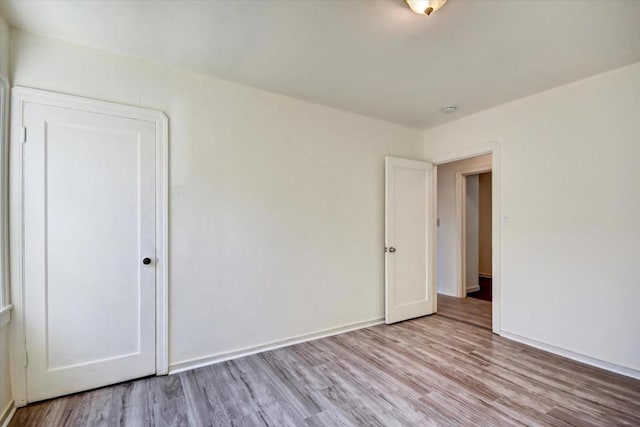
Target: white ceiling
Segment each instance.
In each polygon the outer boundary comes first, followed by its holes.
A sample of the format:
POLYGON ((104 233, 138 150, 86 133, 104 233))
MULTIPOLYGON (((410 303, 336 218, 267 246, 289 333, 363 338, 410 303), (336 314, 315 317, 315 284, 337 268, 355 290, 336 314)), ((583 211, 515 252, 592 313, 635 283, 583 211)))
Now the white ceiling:
POLYGON ((451 0, 439 11, 430 17, 415 15, 399 0, 127 1, 36 1, 2 0, 0 11, 13 26, 33 33, 177 65, 237 82, 329 106, 418 128, 426 128, 553 87, 624 65, 640 61, 640 0, 451 0), (460 106, 454 114, 445 115, 438 111, 451 103, 460 106))

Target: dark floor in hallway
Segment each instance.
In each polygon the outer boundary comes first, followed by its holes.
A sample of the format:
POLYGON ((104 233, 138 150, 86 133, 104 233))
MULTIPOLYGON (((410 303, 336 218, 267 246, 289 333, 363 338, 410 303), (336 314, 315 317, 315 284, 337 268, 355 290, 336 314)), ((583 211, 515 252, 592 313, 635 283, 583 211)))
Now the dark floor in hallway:
POLYGON ((490 302, 492 301, 492 277, 487 277, 479 276, 479 282, 480 290, 473 292, 468 293, 467 296, 470 297, 490 302))

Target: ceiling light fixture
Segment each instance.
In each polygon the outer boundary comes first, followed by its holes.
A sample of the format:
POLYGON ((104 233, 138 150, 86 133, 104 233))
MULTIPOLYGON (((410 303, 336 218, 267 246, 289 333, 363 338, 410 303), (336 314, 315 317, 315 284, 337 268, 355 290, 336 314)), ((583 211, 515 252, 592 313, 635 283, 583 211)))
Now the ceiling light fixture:
POLYGON ((441 112, 445 114, 449 114, 454 112, 458 109, 457 108, 456 106, 448 106, 441 109, 441 112))
POLYGON ((412 11, 418 14, 425 15, 430 15, 442 7, 448 0, 405 0, 406 4, 410 7, 412 11))

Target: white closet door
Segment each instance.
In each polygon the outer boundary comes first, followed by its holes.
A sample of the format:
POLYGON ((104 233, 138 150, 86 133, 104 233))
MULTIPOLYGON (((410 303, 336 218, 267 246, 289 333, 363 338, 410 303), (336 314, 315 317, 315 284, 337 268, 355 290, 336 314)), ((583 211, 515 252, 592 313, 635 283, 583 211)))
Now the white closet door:
POLYGON ((396 158, 386 157, 385 224, 385 257, 386 261, 385 302, 385 316, 387 324, 431 314, 435 311, 434 239, 433 167, 432 163, 396 158))
POLYGON ((34 401, 98 387, 155 373, 155 280, 156 276, 155 211, 155 123, 45 104, 25 103, 23 120, 26 131, 26 142, 23 147, 23 220, 25 325, 27 358, 27 401, 34 401))

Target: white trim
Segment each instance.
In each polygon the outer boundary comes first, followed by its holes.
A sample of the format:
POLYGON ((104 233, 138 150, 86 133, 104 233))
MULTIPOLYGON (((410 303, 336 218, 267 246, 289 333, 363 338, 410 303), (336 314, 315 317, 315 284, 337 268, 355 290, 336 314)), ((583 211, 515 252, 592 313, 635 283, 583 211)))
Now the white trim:
POLYGON ((466 289, 466 293, 465 296, 466 298, 466 294, 476 292, 480 290, 481 289, 479 285, 477 285, 466 289))
POLYGON ((466 177, 492 171, 492 167, 482 166, 463 169, 456 172, 455 183, 456 199, 456 238, 457 242, 456 247, 456 262, 457 266, 456 277, 457 275, 456 293, 458 297, 462 298, 466 297, 466 294, 474 291, 470 289, 479 289, 478 285, 471 288, 467 288, 466 259, 467 255, 466 238, 466 177))
POLYGON ((640 379, 640 371, 597 359, 578 353, 538 341, 521 336, 517 334, 502 330, 501 335, 502 337, 551 353, 582 363, 636 379, 640 379))
POLYGON ((16 406, 15 406, 13 401, 10 401, 5 409, 0 414, 0 427, 8 427, 8 426, 12 419, 16 411, 16 406))
POLYGON ((9 254, 8 199, 9 164, 8 160, 9 148, 8 140, 9 120, 9 102, 10 94, 8 81, 4 75, 0 75, 0 270, 0 308, 9 305, 11 301, 9 288, 10 284, 9 279, 9 254))
POLYGON ((10 304, 6 306, 1 308, 0 309, 0 329, 2 328, 10 322, 11 318, 11 312, 13 307, 14 306, 10 304))
POLYGON ((436 165, 438 165, 455 161, 467 159, 487 154, 494 154, 495 150, 499 149, 499 143, 496 141, 491 141, 475 148, 454 152, 444 155, 442 155, 430 160, 436 165))
POLYGON ((160 267, 156 272, 156 375, 167 375, 169 370, 169 315, 168 311, 169 303, 169 190, 169 139, 168 118, 163 112, 154 112, 159 114, 156 123, 156 239, 157 256, 160 267))
POLYGON ((336 327, 274 341, 259 345, 226 352, 218 353, 174 363, 170 365, 169 373, 173 374, 206 366, 251 355, 314 340, 369 327, 384 323, 384 317, 379 317, 374 319, 352 323, 336 327))
MULTIPOLYGON (((437 294, 444 295, 452 297, 457 298, 457 295, 456 294, 440 291, 442 292, 438 292, 437 294)), ((437 302, 437 299, 436 300, 437 302)))
POLYGON ((483 272, 479 272, 479 276, 483 278, 490 278, 488 279, 492 278, 492 274, 484 273, 483 272))
POLYGON ((156 375, 164 375, 168 373, 168 256, 169 251, 168 214, 169 185, 168 156, 168 117, 162 112, 148 109, 23 87, 14 87, 12 93, 12 105, 9 172, 11 189, 9 193, 10 222, 11 286, 11 293, 13 297, 14 313, 10 338, 10 363, 12 374, 12 391, 16 407, 26 406, 26 371, 25 364, 26 344, 24 309, 25 304, 23 289, 23 231, 22 214, 23 174, 22 167, 23 159, 22 134, 24 107, 26 103, 65 107, 119 117, 130 118, 155 123, 156 129, 156 235, 157 260, 156 281, 156 375))
POLYGON ((501 254, 500 250, 501 246, 500 232, 501 204, 501 168, 500 145, 497 141, 492 141, 468 150, 455 152, 432 159, 432 162, 436 165, 442 164, 486 154, 492 154, 492 247, 493 251, 492 258, 492 331, 496 334, 500 335, 501 309, 501 254))
POLYGON ((437 275, 437 264, 438 232, 438 218, 437 197, 438 179, 437 175, 438 171, 436 164, 432 162, 432 185, 430 197, 431 209, 431 223, 429 229, 432 237, 428 239, 428 251, 430 259, 428 261, 428 266, 430 266, 428 279, 432 285, 432 290, 431 294, 432 302, 432 313, 437 313, 438 290, 437 275))

